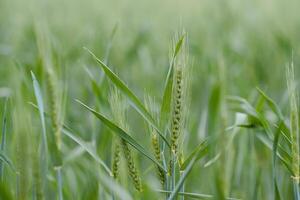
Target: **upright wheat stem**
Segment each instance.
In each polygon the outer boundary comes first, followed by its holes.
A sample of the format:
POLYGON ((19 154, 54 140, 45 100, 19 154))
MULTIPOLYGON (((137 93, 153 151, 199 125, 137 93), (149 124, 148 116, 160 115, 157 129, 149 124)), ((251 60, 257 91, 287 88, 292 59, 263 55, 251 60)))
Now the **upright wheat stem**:
POLYGON ((182 107, 183 91, 182 89, 183 85, 182 74, 182 70, 179 66, 178 68, 175 68, 174 78, 173 99, 172 122, 171 120, 171 151, 170 168, 171 184, 171 188, 169 189, 173 190, 175 186, 176 180, 176 176, 175 172, 178 148, 178 139, 180 135, 180 133, 182 129, 182 107))
MULTIPOLYGON (((2 132, 1 145, 0 147, 2 152, 6 151, 5 150, 6 136, 6 124, 7 120, 6 115, 7 103, 8 99, 6 99, 5 102, 3 114, 2 127, 2 132)), ((3 180, 4 176, 3 172, 4 174, 4 167, 2 159, 0 162, 0 178, 2 182, 3 180)))
POLYGON ((61 147, 61 127, 58 112, 59 107, 58 100, 58 96, 57 94, 55 80, 53 72, 50 70, 47 71, 47 77, 48 87, 49 93, 48 91, 49 96, 51 112, 52 127, 54 135, 55 135, 55 141, 59 150, 61 147))
MULTIPOLYGON (((61 146, 61 125, 59 115, 59 110, 58 97, 55 82, 55 78, 52 70, 49 66, 47 69, 47 74, 48 92, 50 103, 50 114, 52 122, 52 128, 54 136, 54 142, 56 147, 55 147, 57 152, 56 153, 60 154, 61 146)), ((59 163, 54 162, 54 168, 56 172, 57 186, 59 200, 63 200, 62 183, 62 164, 59 160, 59 163)), ((54 155, 54 157, 56 156, 58 155, 54 155)))
POLYGON ((58 188, 58 198, 59 200, 63 200, 63 196, 62 185, 63 185, 62 180, 62 167, 58 167, 55 169, 57 173, 56 176, 57 174, 58 188))
POLYGON ((296 91, 296 87, 294 75, 294 69, 293 62, 290 67, 287 68, 288 91, 289 95, 290 107, 290 122, 291 134, 291 138, 292 146, 291 144, 292 154, 292 166, 293 176, 294 198, 298 200, 300 199, 299 188, 299 181, 300 175, 299 166, 300 162, 299 157, 299 131, 300 131, 299 126, 299 122, 298 101, 298 95, 296 91))
MULTIPOLYGON (((186 67, 187 57, 186 40, 182 40, 181 49, 178 53, 176 58, 174 58, 173 86, 172 91, 172 104, 171 127, 171 144, 170 167, 169 171, 171 179, 170 182, 170 190, 173 190, 175 188, 176 180, 176 167, 178 164, 179 139, 182 135, 184 122, 185 113, 184 108, 185 104, 184 104, 186 89, 186 67)), ((176 46, 175 50, 177 48, 177 44, 176 46)), ((182 189, 181 187, 181 191, 183 191, 182 189)))
POLYGON ((17 136, 16 138, 17 142, 16 155, 16 163, 17 193, 17 198, 15 199, 22 200, 26 200, 27 198, 27 194, 29 187, 29 175, 30 163, 28 158, 30 155, 30 147, 28 137, 28 119, 30 118, 27 118, 25 110, 21 108, 18 108, 14 118, 15 122, 17 122, 16 129, 17 136), (23 115, 19 114, 23 113, 23 115))

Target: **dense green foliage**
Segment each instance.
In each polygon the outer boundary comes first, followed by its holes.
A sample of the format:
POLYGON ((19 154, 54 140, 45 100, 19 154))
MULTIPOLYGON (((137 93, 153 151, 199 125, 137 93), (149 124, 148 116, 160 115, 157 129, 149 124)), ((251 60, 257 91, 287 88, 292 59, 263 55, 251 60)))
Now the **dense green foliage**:
POLYGON ((300 199, 299 184, 299 85, 300 31, 299 2, 295 0, 257 0, 251 1, 223 0, 154 0, 150 1, 124 0, 101 1, 97 0, 0 0, 0 162, 0 199, 178 199, 182 200, 195 199, 300 199))

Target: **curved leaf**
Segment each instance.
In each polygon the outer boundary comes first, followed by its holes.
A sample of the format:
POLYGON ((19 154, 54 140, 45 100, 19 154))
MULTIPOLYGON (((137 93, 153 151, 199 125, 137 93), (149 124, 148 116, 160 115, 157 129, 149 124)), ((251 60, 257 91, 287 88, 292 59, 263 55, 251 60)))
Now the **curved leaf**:
POLYGON ((95 152, 87 143, 80 138, 76 136, 72 133, 66 129, 64 127, 62 130, 63 135, 64 134, 81 146, 84 150, 96 160, 105 170, 111 177, 112 175, 112 173, 108 166, 105 163, 95 152))
POLYGON ((196 162, 202 157, 201 155, 202 151, 196 151, 192 158, 188 164, 185 168, 180 177, 180 178, 175 187, 171 193, 168 199, 168 200, 172 200, 177 198, 176 197, 178 193, 182 187, 185 181, 185 180, 191 171, 196 162))
POLYGON ((99 119, 108 127, 121 138, 123 139, 129 144, 133 147, 139 152, 145 156, 160 168, 166 172, 167 172, 165 168, 154 158, 139 144, 128 134, 122 129, 101 114, 97 112, 80 101, 78 100, 76 100, 76 101, 91 112, 99 119))
POLYGON ((0 152, 0 160, 7 164, 15 173, 15 168, 11 160, 2 152, 0 152))
POLYGON ((196 154, 198 158, 199 159, 205 155, 207 152, 208 154, 208 141, 206 140, 202 142, 192 151, 192 152, 183 163, 180 167, 181 170, 184 170, 191 161, 196 154))
POLYGON ((184 40, 185 35, 182 35, 178 42, 177 42, 173 56, 170 64, 166 80, 165 85, 163 96, 163 98, 160 111, 160 125, 162 126, 166 126, 167 121, 171 108, 171 99, 173 84, 173 75, 174 61, 176 56, 180 50, 183 42, 184 40))
POLYGON ((85 51, 86 49, 100 65, 100 66, 110 80, 114 83, 117 88, 123 92, 123 93, 130 101, 131 106, 149 123, 155 128, 160 136, 169 147, 171 146, 160 130, 157 125, 155 121, 151 115, 147 110, 145 107, 138 98, 126 85, 112 70, 93 53, 88 49, 84 47, 85 51))
MULTIPOLYGON (((195 199, 214 199, 215 197, 213 195, 207 194, 198 193, 184 192, 179 192, 178 195, 183 196, 189 197, 195 199)), ((170 194, 171 192, 172 191, 158 190, 156 191, 162 193, 166 194, 170 194)), ((228 200, 241 200, 237 198, 227 197, 227 198, 224 199, 228 200)))

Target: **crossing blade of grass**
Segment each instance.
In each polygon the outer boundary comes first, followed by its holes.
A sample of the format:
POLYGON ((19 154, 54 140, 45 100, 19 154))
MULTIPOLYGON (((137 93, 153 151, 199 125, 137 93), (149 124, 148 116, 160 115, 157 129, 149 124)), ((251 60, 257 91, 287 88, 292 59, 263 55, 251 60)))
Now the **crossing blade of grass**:
POLYGON ((186 167, 180 178, 172 192, 171 192, 169 197, 168 200, 172 200, 177 198, 176 197, 178 193, 183 185, 187 177, 191 171, 196 162, 203 156, 201 156, 202 151, 198 151, 193 157, 190 161, 188 165, 186 167))
POLYGON ((101 87, 102 82, 98 83, 92 72, 86 67, 84 68, 90 78, 92 90, 94 95, 96 95, 97 100, 102 103, 107 103, 107 99, 104 96, 103 91, 101 87))
POLYGON ((0 160, 9 166, 11 170, 15 172, 16 170, 14 169, 16 169, 13 164, 11 160, 1 151, 0 154, 0 160))
MULTIPOLYGON (((267 134, 266 135, 258 134, 256 135, 261 142, 272 151, 273 151, 273 147, 275 139, 274 135, 269 125, 269 124, 268 120, 264 117, 263 117, 261 113, 256 111, 254 107, 252 107, 250 103, 246 100, 242 98, 238 97, 232 97, 229 99, 237 104, 235 108, 239 111, 248 115, 256 119, 258 124, 258 125, 263 127, 263 128, 267 134)), ((281 162, 285 165, 288 170, 288 171, 292 172, 291 164, 291 156, 281 145, 277 143, 276 152, 277 157, 279 158, 281 162)), ((273 108, 279 115, 280 117, 279 111, 280 110, 276 108, 274 101, 272 104, 271 98, 267 98, 267 103, 268 101, 269 106, 273 108)), ((265 96, 266 99, 266 95, 262 95, 265 96)), ((280 131, 281 133, 281 128, 280 131)))
POLYGON ((279 124, 283 127, 279 128, 282 129, 281 133, 280 133, 287 142, 291 144, 290 135, 290 131, 286 123, 283 115, 278 105, 264 92, 259 88, 257 88, 257 89, 260 94, 264 99, 267 103, 270 108, 278 118, 280 120, 279 124), (287 133, 289 134, 285 134, 285 132, 287 133))
POLYGON ((99 173, 99 177, 100 181, 107 190, 113 193, 118 199, 123 200, 133 200, 133 199, 129 193, 121 186, 114 180, 110 177, 107 176, 100 171, 99 173))
POLYGON ((185 37, 185 35, 182 35, 178 41, 175 47, 175 49, 172 57, 171 60, 167 76, 164 89, 163 98, 160 111, 160 120, 161 126, 166 126, 167 121, 171 108, 171 99, 173 84, 173 75, 174 61, 176 57, 176 56, 180 50, 185 37))
POLYGON ((58 198, 59 200, 63 200, 63 190, 62 175, 62 168, 60 165, 59 167, 55 167, 54 169, 56 172, 57 185, 58 191, 58 198))
POLYGON ((284 117, 276 103, 259 88, 257 88, 257 89, 260 94, 265 100, 272 111, 276 114, 280 121, 279 125, 277 128, 277 132, 276 130, 275 135, 273 143, 273 150, 272 154, 273 166, 272 174, 273 172, 274 191, 274 195, 276 200, 280 200, 281 199, 280 194, 278 187, 276 176, 276 162, 278 145, 281 133, 282 133, 281 129, 284 127, 287 127, 284 121, 284 117))
POLYGON ((88 143, 84 141, 80 138, 76 136, 72 133, 66 129, 64 127, 62 130, 63 135, 64 134, 78 144, 91 156, 99 163, 110 176, 112 176, 112 173, 108 166, 105 163, 95 152, 90 145, 86 144, 88 143))
POLYGON ((186 34, 182 34, 182 35, 178 41, 175 47, 175 50, 173 56, 173 62, 175 58, 179 52, 181 48, 184 41, 185 35, 186 34))
POLYGON ((290 121, 291 144, 290 149, 291 147, 292 165, 291 163, 293 173, 292 174, 292 179, 294 190, 294 199, 300 200, 299 182, 300 172, 300 166, 299 168, 300 163, 299 152, 300 152, 299 147, 299 138, 300 138, 299 134, 300 130, 299 117, 299 110, 298 112, 299 104, 299 100, 297 84, 295 77, 295 72, 293 60, 290 65, 287 66, 286 71, 287 86, 288 92, 289 101, 290 121))
POLYGON ((167 77, 166 83, 164 91, 163 98, 161 106, 160 115, 160 125, 161 127, 166 126, 168 118, 169 113, 170 115, 171 105, 171 99, 173 84, 173 80, 172 76, 173 72, 173 64, 171 64, 170 67, 167 77))
POLYGON ((114 83, 117 88, 123 92, 123 93, 130 101, 131 106, 149 123, 155 128, 160 136, 169 147, 171 146, 160 130, 157 125, 157 124, 151 115, 147 110, 145 107, 138 98, 126 85, 107 65, 98 58, 97 58, 95 54, 90 51, 89 49, 84 47, 84 49, 90 53, 93 57, 100 65, 99 65, 101 68, 105 73, 110 80, 114 83))
POLYGON ((248 115, 257 119, 259 118, 255 109, 246 99, 240 97, 234 96, 231 96, 227 97, 227 99, 231 104, 232 109, 241 113, 244 113, 248 115))
POLYGON ((278 106, 270 97, 266 95, 266 93, 259 88, 257 86, 257 89, 261 96, 264 97, 264 98, 266 101, 268 105, 271 109, 278 117, 281 121, 284 121, 284 118, 282 113, 278 106))
POLYGON ((261 126, 265 131, 269 138, 273 138, 273 134, 271 129, 270 124, 267 119, 263 116, 261 112, 257 111, 246 99, 239 97, 229 97, 228 99, 234 104, 233 107, 233 109, 238 111, 239 112, 246 114, 251 117, 253 125, 254 127, 259 126, 257 127, 261 126))
POLYGON ((108 127, 116 134, 121 138, 123 139, 129 144, 133 147, 139 152, 145 156, 160 168, 166 172, 167 172, 165 168, 154 158, 152 157, 150 153, 149 153, 139 144, 128 134, 122 129, 112 122, 105 117, 101 114, 97 112, 80 101, 78 100, 76 100, 76 101, 91 112, 108 127))
MULTIPOLYGON (((1 147, 0 146, 2 152, 4 152, 5 148, 6 138, 6 132, 7 116, 6 117, 7 110, 6 112, 7 106, 7 101, 8 101, 6 98, 3 112, 2 128, 2 132, 1 147)), ((0 175, 1 180, 3 180, 4 172, 4 168, 3 161, 0 161, 0 175)))
MULTIPOLYGON (((279 153, 277 149, 277 156, 284 165, 292 175, 292 169, 290 165, 290 159, 291 159, 290 157, 286 157, 288 154, 285 156, 284 156, 280 153, 279 153)), ((258 134, 257 137, 266 147, 273 151, 273 146, 272 148, 273 141, 270 140, 266 135, 258 134)))
POLYGON ((273 166, 273 171, 272 169, 273 176, 274 188, 274 192, 275 200, 279 200, 281 199, 280 197, 280 193, 278 187, 276 176, 276 166, 277 150, 278 144, 280 137, 281 129, 281 125, 282 127, 284 122, 281 122, 275 134, 275 136, 273 144, 273 150, 272 154, 273 166))
MULTIPOLYGON (((178 195, 183 196, 189 197, 195 199, 214 199, 215 197, 213 195, 207 194, 198 193, 184 192, 178 192, 178 195)), ((156 191, 161 193, 168 194, 169 194, 173 191, 158 190, 156 191)), ((237 198, 227 197, 227 198, 224 199, 228 200, 241 200, 237 198)))
POLYGON ((187 177, 191 171, 193 167, 196 162, 196 156, 194 156, 192 160, 190 162, 186 168, 184 172, 180 178, 178 182, 172 192, 171 192, 169 197, 168 200, 171 200, 176 199, 177 195, 185 181, 187 177))
POLYGON ((208 154, 208 141, 206 140, 202 142, 191 152, 191 153, 186 159, 180 167, 181 170, 185 170, 185 169, 187 166, 191 161, 195 155, 199 155, 198 156, 197 158, 199 159, 204 156, 205 156, 207 152, 208 154))
POLYGON ((36 99, 39 112, 41 122, 42 126, 42 145, 41 149, 43 154, 41 155, 44 161, 47 161, 47 154, 48 150, 47 143, 47 139, 46 130, 45 119, 44 112, 45 114, 44 107, 43 99, 41 91, 40 86, 33 72, 31 71, 32 80, 33 82, 34 92, 36 99))
POLYGON ((45 191, 47 186, 46 187, 47 178, 46 178, 48 170, 48 148, 46 130, 45 115, 43 99, 39 83, 36 78, 34 73, 31 71, 32 80, 33 82, 34 92, 37 103, 37 105, 39 112, 40 119, 42 127, 42 132, 41 143, 40 150, 41 148, 40 154, 40 158, 41 174, 42 178, 41 182, 43 190, 45 191))
MULTIPOLYGON (((256 111, 254 107, 245 99, 238 97, 230 97, 229 100, 233 101, 235 105, 235 109, 238 111, 248 115, 256 120, 254 125, 253 128, 257 126, 261 126, 267 134, 265 135, 257 134, 257 136, 262 142, 264 144, 271 150, 273 150, 272 146, 273 144, 274 139, 274 135, 272 131, 268 121, 261 113, 256 111)), ((289 161, 291 161, 291 157, 287 151, 279 144, 278 143, 278 148, 277 148, 279 152, 277 155, 280 159, 288 168, 290 171, 289 161)))

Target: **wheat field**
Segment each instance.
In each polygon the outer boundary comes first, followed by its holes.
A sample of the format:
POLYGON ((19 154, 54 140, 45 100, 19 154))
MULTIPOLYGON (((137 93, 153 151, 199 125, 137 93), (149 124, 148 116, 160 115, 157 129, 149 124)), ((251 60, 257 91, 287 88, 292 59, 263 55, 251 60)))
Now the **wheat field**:
POLYGON ((0 0, 0 200, 45 200, 62 199, 79 200, 187 200, 191 199, 242 200, 300 200, 299 182, 300 176, 299 142, 300 128, 299 114, 300 42, 300 2, 295 0, 255 0, 251 1, 229 0, 154 0, 150 1, 136 0, 27 0, 0 0))

